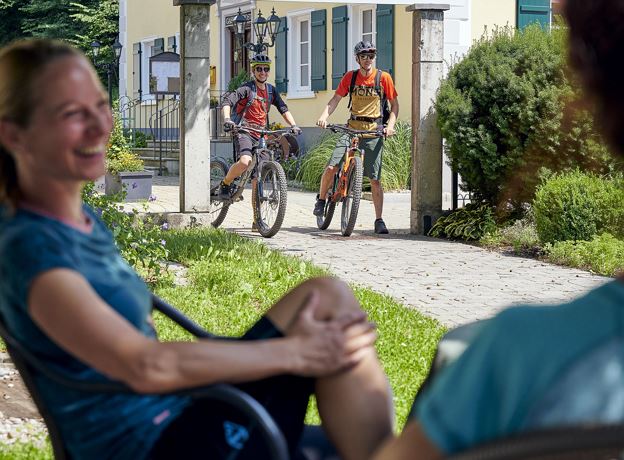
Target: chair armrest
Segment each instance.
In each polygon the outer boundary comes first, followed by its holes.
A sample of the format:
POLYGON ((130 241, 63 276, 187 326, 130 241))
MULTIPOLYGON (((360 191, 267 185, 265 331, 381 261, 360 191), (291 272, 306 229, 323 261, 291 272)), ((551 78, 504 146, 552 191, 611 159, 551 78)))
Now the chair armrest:
POLYGON ((621 458, 624 451, 624 425, 620 424, 612 425, 584 425, 547 429, 532 432, 520 433, 508 438, 492 441, 464 452, 453 455, 449 460, 517 460, 521 459, 558 460, 564 459, 571 460, 604 459, 621 458))

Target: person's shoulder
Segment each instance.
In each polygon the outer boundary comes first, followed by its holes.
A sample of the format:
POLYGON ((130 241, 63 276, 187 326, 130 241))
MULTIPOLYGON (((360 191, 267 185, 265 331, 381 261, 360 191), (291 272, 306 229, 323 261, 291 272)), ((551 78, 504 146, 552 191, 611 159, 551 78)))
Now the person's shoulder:
POLYGON ((0 234, 0 257, 4 257, 13 254, 18 257, 27 256, 32 250, 36 252, 41 243, 45 241, 59 241, 58 235, 47 225, 37 219, 33 218, 27 213, 17 211, 10 217, 5 218, 2 224, 0 234))
POLYGON ((237 92, 244 92, 253 91, 253 90, 255 87, 255 83, 252 81, 247 81, 239 86, 236 91, 237 92))
POLYGON ((382 69, 378 69, 379 72, 383 72, 381 74, 380 81, 382 85, 389 85, 394 86, 394 84, 392 76, 388 71, 382 69))
POLYGON ((355 71, 356 70, 349 70, 343 75, 342 80, 348 84, 350 84, 352 78, 355 71))

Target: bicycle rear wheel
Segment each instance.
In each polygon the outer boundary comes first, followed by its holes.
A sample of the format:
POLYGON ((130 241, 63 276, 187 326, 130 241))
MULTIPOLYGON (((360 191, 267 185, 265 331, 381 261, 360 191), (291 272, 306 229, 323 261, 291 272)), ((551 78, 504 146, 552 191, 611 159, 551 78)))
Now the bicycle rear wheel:
POLYGON ((336 206, 336 202, 332 198, 332 194, 336 193, 337 175, 336 173, 333 189, 327 194, 325 207, 323 215, 317 216, 317 226, 320 230, 324 230, 328 228, 332 220, 336 206))
POLYGON ((229 203, 225 203, 218 198, 213 196, 215 192, 218 192, 220 184, 227 174, 228 168, 227 164, 223 160, 217 159, 212 159, 210 163, 210 206, 209 211, 210 215, 211 225, 216 228, 223 222, 228 212, 230 204, 229 203))
POLYGON ((264 237, 269 238, 273 236, 280 230, 285 214, 287 202, 287 183, 285 174, 281 165, 275 161, 266 161, 262 163, 262 169, 259 174, 256 187, 256 196, 254 200, 255 215, 259 233, 264 237))
POLYGON ((343 198, 342 204, 341 227, 341 232, 343 236, 350 236, 354 228, 357 218, 361 198, 363 171, 362 161, 360 157, 354 156, 350 167, 347 173, 347 196, 343 198))

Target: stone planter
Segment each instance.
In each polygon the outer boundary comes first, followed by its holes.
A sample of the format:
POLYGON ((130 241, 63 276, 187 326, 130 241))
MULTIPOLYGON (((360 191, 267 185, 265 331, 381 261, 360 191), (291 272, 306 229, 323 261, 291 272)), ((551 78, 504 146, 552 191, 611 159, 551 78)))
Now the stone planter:
POLYGON ((152 183, 153 173, 150 171, 139 171, 137 172, 121 172, 116 175, 107 173, 105 177, 105 195, 112 195, 121 192, 123 188, 126 192, 125 201, 133 201, 148 200, 152 192, 152 183))

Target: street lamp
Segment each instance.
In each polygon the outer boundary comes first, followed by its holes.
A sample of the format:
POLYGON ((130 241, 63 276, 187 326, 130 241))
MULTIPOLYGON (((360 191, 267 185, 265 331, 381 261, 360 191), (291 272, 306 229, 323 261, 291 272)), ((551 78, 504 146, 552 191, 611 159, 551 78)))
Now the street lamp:
POLYGON ((263 16, 259 9, 257 17, 253 23, 254 30, 257 38, 257 43, 250 42, 244 43, 244 33, 248 20, 242 13, 240 7, 238 13, 233 22, 235 27, 235 33, 241 45, 241 47, 254 52, 255 54, 259 54, 271 47, 275 46, 275 40, 281 20, 275 13, 274 7, 272 10, 268 19, 263 16), (268 33, 271 42, 265 41, 268 33))
POLYGON ((112 108, 113 101, 112 94, 112 76, 119 62, 121 56, 123 45, 119 41, 117 36, 114 43, 111 46, 113 50, 113 61, 110 62, 98 63, 97 60, 100 51, 101 45, 98 41, 93 41, 91 44, 93 55, 93 63, 96 68, 101 68, 106 69, 107 77, 109 102, 112 108))

